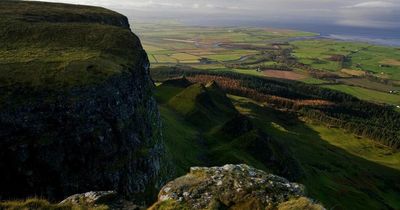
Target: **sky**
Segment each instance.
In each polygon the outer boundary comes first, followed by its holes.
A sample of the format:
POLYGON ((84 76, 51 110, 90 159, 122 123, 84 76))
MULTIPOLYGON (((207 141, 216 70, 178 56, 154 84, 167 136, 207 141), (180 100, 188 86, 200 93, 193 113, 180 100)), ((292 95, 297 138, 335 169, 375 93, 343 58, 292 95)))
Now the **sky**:
POLYGON ((183 21, 187 20, 191 20, 195 22, 234 22, 235 20, 246 21, 262 21, 278 23, 314 23, 353 27, 358 27, 380 29, 400 29, 400 0, 384 0, 380 1, 366 0, 43 0, 48 1, 82 4, 101 6, 119 11, 131 18, 150 19, 174 19, 183 21))

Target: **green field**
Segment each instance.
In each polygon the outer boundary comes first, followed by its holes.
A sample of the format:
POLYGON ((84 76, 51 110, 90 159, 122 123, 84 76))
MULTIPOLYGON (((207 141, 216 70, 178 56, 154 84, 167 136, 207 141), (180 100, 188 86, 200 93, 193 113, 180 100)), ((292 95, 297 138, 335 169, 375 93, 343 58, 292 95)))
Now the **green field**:
POLYGON ((371 45, 366 44, 358 43, 343 42, 331 40, 307 40, 305 41, 296 41, 292 42, 294 47, 293 54, 301 62, 309 65, 314 68, 323 70, 332 71, 338 71, 342 69, 340 62, 328 60, 333 55, 342 55, 347 56, 357 51, 361 51, 365 48, 367 48, 371 45))
POLYGON ((298 41, 291 41, 292 39, 307 36, 315 36, 316 34, 298 31, 268 28, 234 27, 196 27, 188 26, 178 23, 137 23, 134 30, 139 34, 153 66, 173 66, 194 68, 203 70, 222 71, 232 71, 243 74, 266 76, 262 71, 271 70, 287 70, 297 72, 301 72, 302 76, 298 76, 291 74, 279 74, 278 78, 301 81, 310 84, 318 85, 338 80, 342 84, 335 89, 372 102, 398 104, 397 97, 386 94, 392 90, 400 90, 400 50, 392 47, 377 46, 366 43, 348 42, 329 39, 310 39, 298 41))
POLYGON ((396 80, 400 80, 400 64, 399 66, 400 58, 400 50, 393 48, 378 46, 372 46, 367 49, 356 53, 352 55, 352 59, 351 68, 365 71, 369 71, 373 72, 383 78, 387 78, 396 80), (381 66, 383 65, 389 65, 387 66, 381 66))
MULTIPOLYGON (((165 55, 174 58, 180 63, 197 63, 195 61, 201 58, 207 58, 214 61, 228 61, 237 60, 244 56, 250 55, 258 53, 257 49, 228 48, 218 45, 231 43, 245 45, 250 45, 256 47, 262 47, 265 41, 275 42, 287 38, 302 36, 310 36, 315 34, 304 32, 290 30, 274 29, 246 28, 227 28, 205 27, 192 27, 179 24, 164 24, 166 23, 155 24, 137 23, 134 29, 139 35, 143 41, 144 47, 149 54, 154 56, 165 55)), ((172 60, 164 59, 151 60, 155 63, 168 63, 172 60)))
POLYGON ((392 94, 373 90, 371 90, 359 87, 344 85, 325 85, 324 87, 335 90, 347 93, 348 94, 353 95, 363 100, 374 101, 374 102, 383 103, 381 102, 386 103, 398 106, 399 104, 400 106, 400 95, 396 94, 392 94))
POLYGON ((292 42, 294 49, 293 55, 298 58, 300 62, 307 64, 314 68, 330 71, 338 71, 343 68, 347 68, 355 70, 360 70, 366 72, 371 72, 375 74, 379 77, 392 79, 395 80, 400 80, 400 67, 399 63, 400 59, 400 52, 397 48, 371 45, 370 44, 350 42, 345 42, 330 40, 309 40, 305 41, 298 41, 292 42), (348 61, 345 61, 342 65, 340 62, 328 60, 333 55, 340 55, 347 56, 348 61), (381 66, 383 65, 389 65, 387 66, 381 66))

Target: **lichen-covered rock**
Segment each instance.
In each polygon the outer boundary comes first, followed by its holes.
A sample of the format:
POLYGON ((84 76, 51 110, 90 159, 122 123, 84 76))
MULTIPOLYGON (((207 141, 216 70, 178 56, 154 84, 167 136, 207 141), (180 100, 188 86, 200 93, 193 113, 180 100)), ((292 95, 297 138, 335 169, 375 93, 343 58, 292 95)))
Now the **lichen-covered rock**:
POLYGON ((120 195, 114 191, 93 191, 80 194, 76 194, 68 197, 59 203, 60 206, 65 205, 80 207, 80 206, 93 207, 96 209, 96 207, 104 207, 105 209, 120 210, 137 210, 146 209, 142 206, 137 205, 133 202, 125 199, 120 195))
POLYGON ((84 203, 87 204, 98 204, 106 202, 113 200, 117 197, 117 193, 114 191, 92 191, 80 194, 76 194, 68 197, 59 203, 62 204, 69 204, 67 203, 76 204, 84 203))
POLYGON ((213 167, 209 168, 201 167, 191 167, 190 173, 166 184, 161 190, 158 197, 158 202, 151 208, 156 209, 161 209, 167 206, 176 206, 173 208, 192 209, 258 209, 275 208, 280 204, 289 200, 305 196, 304 187, 299 184, 290 182, 283 178, 251 167, 246 165, 226 165, 222 167, 213 167))

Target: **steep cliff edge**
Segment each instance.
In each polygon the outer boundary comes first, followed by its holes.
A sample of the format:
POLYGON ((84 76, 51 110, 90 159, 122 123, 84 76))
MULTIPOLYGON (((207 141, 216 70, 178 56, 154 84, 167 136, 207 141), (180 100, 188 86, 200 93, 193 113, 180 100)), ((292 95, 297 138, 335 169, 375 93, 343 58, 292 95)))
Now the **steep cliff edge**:
POLYGON ((156 103, 152 96, 153 84, 149 75, 149 62, 138 38, 130 31, 127 18, 119 14, 102 8, 34 2, 16 2, 2 1, 0 5, 0 170, 2 174, 0 181, 0 198, 11 198, 38 195, 54 199, 62 198, 72 194, 90 191, 114 190, 134 200, 145 200, 150 198, 161 184, 160 175, 165 171, 162 162, 164 149, 161 137, 160 121, 156 103))

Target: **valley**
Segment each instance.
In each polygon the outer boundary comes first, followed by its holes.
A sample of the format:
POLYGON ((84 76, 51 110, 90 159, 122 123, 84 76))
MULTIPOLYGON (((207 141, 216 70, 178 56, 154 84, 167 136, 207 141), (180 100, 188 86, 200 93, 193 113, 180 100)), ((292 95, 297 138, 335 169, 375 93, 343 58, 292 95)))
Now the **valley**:
POLYGON ((299 81, 311 84, 320 85, 350 94, 364 100, 368 100, 378 103, 385 103, 395 107, 400 106, 400 73, 400 52, 398 48, 372 45, 367 43, 341 41, 319 37, 312 33, 291 30, 267 28, 243 27, 205 27, 187 26, 171 21, 172 22, 148 23, 138 23, 134 30, 141 38, 153 67, 167 66, 172 67, 187 67, 210 71, 228 71, 257 76, 299 81))
MULTIPOLYGON (((184 173, 191 164, 211 166, 227 163, 243 163, 278 174, 305 185, 310 195, 329 209, 364 209, 399 208, 399 186, 393 185, 400 176, 400 152, 387 144, 377 140, 383 131, 394 132, 392 137, 398 141, 399 132, 399 115, 383 121, 394 123, 395 127, 378 126, 379 118, 386 112, 380 109, 397 110, 400 103, 400 94, 391 91, 399 89, 397 74, 400 70, 396 65, 385 66, 380 62, 386 62, 388 57, 399 60, 398 49, 374 46, 366 43, 356 43, 322 39, 314 40, 307 38, 313 34, 304 34, 293 31, 283 31, 271 29, 237 28, 199 28, 195 29, 177 25, 171 33, 174 37, 199 42, 210 42, 215 44, 201 45, 187 42, 185 46, 176 45, 172 42, 157 42, 162 37, 172 35, 159 32, 168 30, 168 26, 159 25, 156 30, 138 28, 139 36, 143 32, 144 48, 156 42, 158 47, 171 50, 165 51, 152 50, 148 51, 152 67, 152 77, 159 82, 184 75, 191 82, 207 83, 216 81, 228 95, 236 110, 247 119, 261 132, 260 136, 268 136, 279 147, 284 147, 286 152, 279 155, 266 149, 265 151, 247 145, 256 144, 260 149, 264 145, 271 145, 248 134, 243 138, 236 140, 228 135, 220 135, 219 129, 225 122, 221 122, 207 129, 199 129, 199 124, 192 124, 185 115, 179 114, 169 100, 184 90, 174 85, 162 84, 157 87, 156 94, 165 127, 167 148, 180 148, 171 154, 177 154, 173 159, 179 163, 178 173, 184 173), (180 62, 179 59, 173 62, 152 61, 150 57, 162 52, 164 56, 174 52, 186 53, 198 56, 197 62, 180 62), (369 111, 376 109, 373 104, 360 105, 356 98, 378 104, 388 104, 380 107, 375 115, 369 111), (194 31, 201 36, 186 37, 186 33, 194 31), (180 135, 168 135, 175 127, 180 135), (263 159, 262 154, 275 154, 269 159, 263 159), (288 168, 271 167, 271 165, 287 165, 288 168), (266 78, 266 84, 253 78, 266 78), (370 55, 380 55, 371 60, 370 55), (271 83, 278 84, 279 88, 274 87, 271 83), (271 163, 271 159, 277 159, 276 163, 271 163), (374 129, 378 133, 370 134, 374 129), (153 39, 146 39, 150 34, 153 39)), ((202 124, 208 124, 209 120, 201 120, 202 124)), ((244 126, 237 122, 237 128, 244 126)))
MULTIPOLYGON (((176 210, 206 209, 211 210, 247 210, 400 209, 400 48, 329 39, 318 34, 288 29, 241 27, 190 26, 166 19, 159 22, 137 22, 119 13, 100 7, 29 1, 0 1, 0 172, 0 210, 176 210)), ((159 4, 160 11, 170 4, 159 4)))
MULTIPOLYGON (((313 121, 295 113, 272 108, 266 104, 243 96, 229 95, 224 104, 232 103, 237 113, 224 107, 210 105, 217 104, 221 97, 211 97, 206 100, 211 107, 204 107, 202 94, 208 93, 210 85, 200 86, 196 83, 189 84, 187 80, 194 81, 193 77, 189 76, 185 79, 168 80, 156 87, 156 94, 163 122, 167 150, 176 166, 176 173, 182 175, 192 165, 212 166, 227 163, 244 163, 269 172, 275 173, 304 184, 307 188, 310 195, 329 208, 334 207, 338 209, 362 209, 366 207, 373 209, 378 209, 384 206, 388 208, 398 208, 400 204, 396 198, 400 196, 396 182, 400 174, 400 154, 392 149, 368 138, 350 133, 343 129, 331 127, 313 121), (190 111, 181 104, 190 104, 190 111), (203 87, 205 92, 200 91, 203 87)), ((209 83, 214 84, 211 79, 209 83)))

